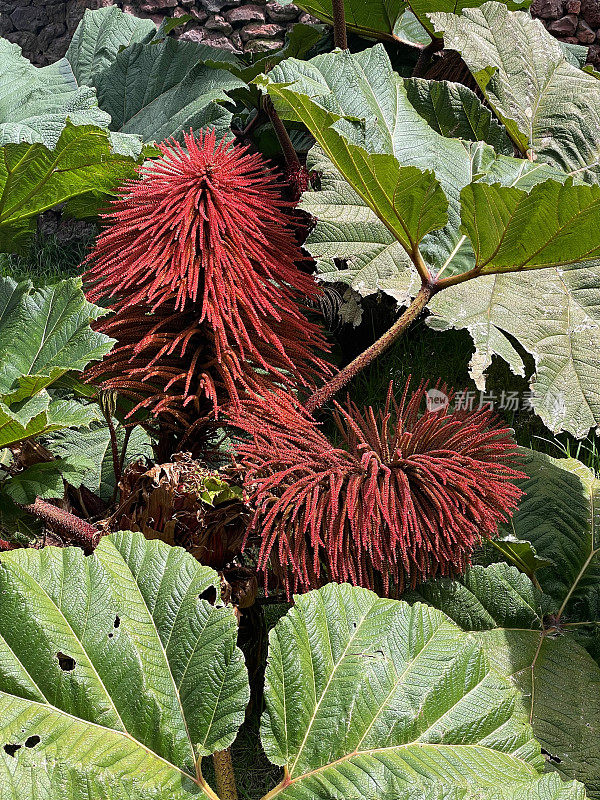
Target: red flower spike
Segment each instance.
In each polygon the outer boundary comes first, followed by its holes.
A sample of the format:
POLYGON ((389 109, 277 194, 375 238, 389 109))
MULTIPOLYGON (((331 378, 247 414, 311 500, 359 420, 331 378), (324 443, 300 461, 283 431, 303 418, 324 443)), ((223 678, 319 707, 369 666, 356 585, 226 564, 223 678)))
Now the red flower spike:
POLYGON ((105 219, 112 224, 103 231, 88 259, 87 296, 90 301, 106 303, 107 298, 118 313, 145 306, 157 312, 165 303, 171 311, 194 312, 196 326, 202 325, 219 364, 226 364, 231 380, 229 394, 237 403, 238 385, 253 386, 256 367, 282 385, 315 387, 315 379, 329 374, 331 368, 313 352, 328 350, 319 328, 307 320, 301 304, 319 294, 312 277, 298 270, 294 263, 305 258, 294 237, 291 205, 281 199, 280 189, 262 157, 224 140, 217 144, 214 131, 194 136, 185 134, 185 150, 175 141, 159 145, 164 157, 141 167, 141 180, 129 182, 105 219))
POLYGON ((305 591, 328 580, 347 581, 394 596, 432 577, 460 575, 467 568, 475 545, 496 534, 499 522, 507 521, 523 493, 514 483, 525 475, 515 469, 521 457, 507 427, 502 427, 489 407, 474 411, 422 410, 428 384, 423 384, 409 398, 408 383, 399 402, 395 401, 391 383, 385 407, 380 412, 367 407, 362 413, 354 403, 336 404, 335 418, 342 446, 333 447, 312 417, 282 392, 244 402, 233 423, 250 437, 239 440, 240 467, 255 511, 251 532, 263 538, 258 565, 265 573, 269 559, 289 591, 305 591))

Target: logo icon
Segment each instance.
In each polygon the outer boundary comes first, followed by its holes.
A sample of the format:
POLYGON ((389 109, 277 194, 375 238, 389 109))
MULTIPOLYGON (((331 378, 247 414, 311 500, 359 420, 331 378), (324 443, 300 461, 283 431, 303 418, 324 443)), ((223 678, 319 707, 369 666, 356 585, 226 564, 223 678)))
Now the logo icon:
POLYGON ((426 400, 427 410, 430 412, 437 412, 444 409, 448 406, 449 402, 448 396, 442 391, 435 389, 429 389, 426 394, 426 400))

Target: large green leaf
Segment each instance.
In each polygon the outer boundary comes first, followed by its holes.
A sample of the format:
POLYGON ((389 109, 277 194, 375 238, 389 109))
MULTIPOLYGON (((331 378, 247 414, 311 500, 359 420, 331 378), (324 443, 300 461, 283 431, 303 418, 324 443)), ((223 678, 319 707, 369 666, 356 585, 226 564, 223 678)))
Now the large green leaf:
POLYGON ((544 766, 517 692, 490 667, 474 637, 463 633, 441 613, 421 605, 381 599, 367 590, 332 584, 321 590, 296 598, 296 605, 272 630, 265 681, 266 710, 261 725, 262 744, 270 760, 286 767, 286 776, 279 790, 268 796, 296 800, 312 798, 316 800, 394 800, 414 794, 419 797, 539 797, 562 791, 577 792, 582 790, 539 773, 544 766))
POLYGON ((499 153, 512 156, 514 151, 512 143, 505 131, 493 117, 489 109, 484 106, 474 92, 462 84, 445 81, 432 81, 419 78, 405 80, 407 96, 413 106, 432 128, 443 136, 471 141, 480 141, 487 142, 499 153))
POLYGON ((89 362, 101 359, 111 348, 114 340, 91 329, 90 322, 105 314, 105 310, 88 302, 82 292, 80 279, 67 279, 50 286, 34 289, 29 281, 17 283, 9 277, 0 280, 0 396, 4 402, 16 403, 36 394, 70 370, 82 371, 89 362))
POLYGON ((172 136, 209 126, 216 128, 218 136, 223 136, 228 130, 232 114, 221 104, 228 99, 226 92, 238 88, 245 87, 245 83, 228 71, 204 64, 201 60, 204 51, 201 45, 168 39, 148 44, 135 43, 117 54, 114 61, 103 69, 94 79, 101 108, 109 113, 112 119, 111 128, 116 131, 139 134, 147 141, 162 141, 172 136))
MULTIPOLYGON (((422 35, 406 36, 406 21, 402 17, 409 12, 417 22, 433 35, 434 28, 429 18, 431 11, 459 13, 463 8, 481 5, 481 0, 367 0, 345 0, 344 6, 345 18, 348 29, 354 33, 373 39, 395 41, 422 42, 432 40, 428 35, 426 40, 422 35)), ((297 5, 328 24, 333 24, 333 0, 295 0, 297 5)), ((512 9, 527 8, 531 0, 507 0, 507 6, 512 9)), ((282 0, 282 4, 286 5, 293 0, 282 0)))
POLYGON ((102 418, 98 407, 84 404, 74 400, 51 400, 50 396, 46 390, 42 390, 33 398, 24 402, 20 402, 9 405, 0 400, 0 447, 6 447, 36 437, 67 428, 76 428, 85 427, 102 418))
MULTIPOLYGON (((419 594, 437 608, 441 609, 467 631, 477 631, 476 637, 496 670, 507 676, 520 691, 521 702, 532 723, 535 734, 547 754, 548 766, 568 777, 584 782, 591 797, 600 797, 600 755, 596 744, 600 730, 600 667, 566 630, 557 636, 554 619, 550 614, 557 611, 556 601, 535 588, 529 578, 507 564, 494 564, 486 568, 472 567, 461 581, 437 580, 424 585, 419 594)), ((546 519, 553 519, 546 502, 546 519)), ((537 574, 543 584, 544 567, 537 574)), ((528 499, 536 497, 533 491, 528 499)))
POLYGON ((10 278, 1 278, 0 283, 0 447, 4 447, 32 437, 69 427, 86 426, 101 416, 98 408, 72 400, 53 400, 45 389, 70 370, 81 371, 92 361, 99 359, 112 348, 113 340, 91 329, 90 323, 105 312, 86 300, 81 289, 81 279, 67 279, 52 286, 34 289, 30 281, 17 283, 10 278))
MULTIPOLYGON (((497 154, 490 146, 445 137, 430 127, 409 101, 405 83, 392 69, 388 56, 381 44, 357 54, 337 53, 318 56, 307 63, 289 59, 276 67, 261 81, 282 116, 306 124, 332 164, 326 172, 337 170, 360 196, 356 202, 348 201, 347 192, 339 201, 330 194, 329 204, 355 207, 366 204, 395 236, 397 228, 389 224, 389 199, 382 210, 377 207, 378 196, 370 190, 379 172, 398 170, 394 160, 402 167, 413 166, 425 171, 433 171, 448 200, 448 224, 442 229, 425 237, 420 251, 434 269, 446 268, 448 273, 463 271, 474 266, 472 249, 460 230, 460 193, 474 178, 527 188, 541 180, 556 176, 557 180, 566 179, 557 170, 497 154), (363 175, 356 176, 356 165, 351 157, 356 147, 364 148, 370 156, 363 175), (376 159, 373 154, 384 154, 394 158, 376 159)), ((385 235, 376 225, 369 234, 378 245, 385 241, 385 235)), ((331 212, 340 220, 345 216, 344 209, 336 208, 331 212)), ((350 210, 349 222, 354 221, 350 210)))
POLYGON ((74 126, 68 120, 53 151, 39 143, 8 144, 0 149, 0 251, 9 252, 24 251, 34 231, 34 220, 39 213, 55 206, 93 192, 97 194, 110 194, 127 179, 135 176, 135 159, 112 152, 107 132, 99 128, 85 125, 74 126))
POLYGON ((138 800, 216 797, 200 776, 200 758, 230 745, 243 718, 250 691, 241 652, 236 648, 237 624, 231 609, 212 606, 200 596, 210 587, 219 593, 219 577, 182 550, 157 541, 146 541, 141 534, 121 533, 102 539, 93 556, 86 558, 79 549, 19 550, 0 555, 0 725, 3 747, 0 751, 0 795, 45 800, 138 800))
MULTIPOLYGON (((106 502, 111 502, 116 482, 111 443, 110 431, 106 421, 91 424, 88 429, 67 429, 53 434, 45 440, 45 444, 54 455, 64 458, 74 455, 85 457, 91 460, 93 466, 83 475, 82 483, 106 502)), ((124 466, 138 458, 152 458, 152 446, 150 438, 141 427, 137 426, 132 429, 125 454, 124 466)), ((125 429, 117 420, 113 420, 117 440, 119 455, 124 445, 125 429)))
MULTIPOLYGON (((36 498, 47 499, 61 499, 65 491, 64 480, 76 488, 81 486, 84 474, 93 466, 89 458, 78 455, 74 455, 63 459, 56 459, 52 461, 36 463, 12 476, 3 488, 6 495, 14 503, 24 506, 34 503, 36 498)), ((0 498, 0 509, 3 504, 0 498)))
POLYGON ((95 86, 96 77, 107 67, 113 63, 119 51, 131 44, 148 40, 156 34, 156 26, 151 20, 141 19, 133 15, 122 12, 118 6, 111 6, 94 10, 86 9, 83 17, 74 34, 66 54, 78 82, 90 86, 95 86))
MULTIPOLYGON (((462 189, 471 194, 506 192, 517 197, 546 179, 564 182, 567 174, 545 164, 499 155, 488 145, 445 138, 428 126, 407 99, 405 84, 394 74, 381 45, 354 56, 340 53, 319 57, 303 64, 289 60, 269 73, 268 89, 282 114, 312 123, 313 118, 334 118, 333 131, 375 153, 391 153, 402 166, 411 164, 425 170, 432 168, 449 202, 447 227, 426 236, 420 249, 428 263, 448 276, 474 268, 474 251, 460 223, 462 189), (499 191, 482 185, 496 183, 511 188, 499 191)), ((532 378, 533 406, 552 430, 567 430, 581 436, 600 423, 600 371, 593 355, 600 344, 600 295, 597 289, 597 266, 578 264, 519 275, 485 276, 439 293, 430 304, 432 325, 441 330, 452 327, 469 329, 476 346, 471 372, 479 387, 484 388, 486 371, 494 354, 502 356, 517 374, 524 375, 525 366, 510 337, 517 339, 536 361, 536 372, 532 378)), ((310 165, 322 172, 322 192, 306 192, 301 206, 320 220, 306 242, 326 280, 347 282, 364 295, 383 289, 403 303, 418 285, 402 251, 388 227, 383 224, 371 199, 354 191, 345 161, 319 151, 311 153, 310 165)), ((570 198, 566 206, 557 208, 533 232, 535 240, 516 236, 512 252, 547 244, 551 236, 543 237, 552 221, 576 207, 581 187, 561 187, 548 184, 532 197, 560 195, 570 198)), ((571 237, 575 255, 580 245, 593 247, 593 223, 591 235, 571 237)), ((510 222, 513 227, 526 231, 530 221, 523 216, 510 222)), ((320 144, 330 134, 314 129, 320 144)), ((488 211, 483 205, 477 212, 484 216, 488 211)))
POLYGON ((511 526, 516 537, 521 540, 530 542, 540 557, 548 559, 553 563, 537 573, 546 592, 554 598, 560 609, 578 619, 594 619, 587 614, 600 592, 600 482, 591 470, 574 458, 558 459, 533 451, 526 451, 527 457, 523 470, 529 477, 521 485, 526 494, 512 520, 511 526))
POLYGON ((594 354, 600 350, 600 292, 598 288, 598 262, 539 270, 518 274, 488 275, 447 289, 436 296, 429 307, 433 314, 427 322, 440 331, 451 327, 468 330, 476 346, 471 363, 471 374, 480 389, 485 388, 485 372, 495 355, 500 355, 517 375, 525 375, 525 366, 522 358, 511 342, 511 336, 535 359, 535 371, 530 380, 532 407, 541 417, 548 428, 556 432, 567 430, 579 438, 600 425, 600 366, 594 354))
POLYGON ((56 145, 67 118, 75 125, 86 124, 107 128, 111 118, 99 109, 94 89, 87 86, 78 86, 68 61, 63 59, 43 68, 37 68, 22 56, 19 46, 0 38, 0 146, 9 143, 40 142, 51 149, 56 145))
POLYGON ((600 256, 600 244, 597 233, 600 220, 600 186, 574 185, 569 181, 564 184, 550 180, 535 186, 528 192, 513 187, 473 183, 464 188, 461 194, 463 231, 467 234, 474 248, 476 268, 481 274, 556 266, 594 260, 600 256))
POLYGON ((479 8, 465 10, 462 16, 441 13, 431 15, 438 31, 443 31, 446 46, 460 52, 497 115, 504 123, 509 134, 522 153, 541 159, 590 181, 597 181, 600 174, 600 81, 570 63, 561 46, 545 29, 539 20, 532 20, 528 13, 520 12, 511 13, 503 3, 487 2, 479 8))

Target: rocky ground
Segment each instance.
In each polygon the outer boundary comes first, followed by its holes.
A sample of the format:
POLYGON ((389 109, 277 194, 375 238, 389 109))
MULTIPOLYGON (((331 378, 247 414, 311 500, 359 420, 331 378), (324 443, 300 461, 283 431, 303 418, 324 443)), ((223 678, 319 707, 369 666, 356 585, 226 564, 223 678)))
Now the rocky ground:
POLYGON ((25 55, 38 65, 50 64, 63 56, 74 31, 86 8, 96 8, 109 5, 118 5, 126 12, 153 19, 158 25, 165 16, 174 17, 189 15, 194 18, 181 29, 180 38, 205 43, 238 53, 276 50, 282 46, 286 32, 295 22, 314 23, 318 21, 294 5, 281 5, 271 0, 254 0, 250 3, 245 0, 65 0, 0 0, 0 35, 20 45, 25 55))
MULTIPOLYGON (((200 41, 238 53, 275 50, 282 46, 287 29, 297 22, 311 23, 317 21, 294 5, 282 5, 272 0, 152 0, 0 0, 0 34, 21 46, 25 55, 38 65, 52 63, 62 56, 85 9, 115 4, 132 14, 151 18, 158 24, 165 16, 179 17, 187 14, 194 18, 181 29, 180 38, 194 41, 200 41)), ((600 0, 532 0, 532 14, 539 18, 551 33, 561 40, 589 47, 589 61, 600 69, 600 0)))

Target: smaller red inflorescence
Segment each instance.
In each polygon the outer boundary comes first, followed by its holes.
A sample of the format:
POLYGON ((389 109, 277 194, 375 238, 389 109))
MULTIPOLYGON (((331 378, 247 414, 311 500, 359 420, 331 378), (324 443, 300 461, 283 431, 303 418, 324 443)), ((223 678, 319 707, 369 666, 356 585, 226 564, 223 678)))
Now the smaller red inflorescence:
POLYGON ((247 435, 237 443, 242 473, 255 510, 251 533, 261 536, 260 569, 270 563, 285 582, 287 591, 305 591, 329 580, 346 581, 394 595, 436 576, 454 576, 465 571, 477 543, 496 534, 499 522, 507 521, 523 493, 514 482, 525 476, 517 470, 521 458, 508 428, 501 426, 489 408, 472 411, 450 410, 450 406, 436 411, 425 411, 426 383, 410 396, 408 383, 399 401, 395 401, 391 383, 384 409, 376 412, 370 407, 361 412, 355 404, 335 405, 339 446, 332 445, 313 418, 293 400, 281 393, 243 402, 233 423, 247 435))
POLYGON ((328 349, 319 327, 307 319, 305 304, 316 297, 319 291, 312 277, 295 266, 305 258, 295 238, 291 204, 284 202, 276 177, 261 156, 226 141, 217 142, 214 132, 185 136, 185 148, 173 141, 161 144, 162 158, 147 163, 141 170, 141 180, 129 182, 104 218, 107 225, 89 258, 85 277, 87 299, 110 306, 117 314, 100 326, 118 341, 117 349, 90 372, 91 377, 129 394, 155 413, 178 412, 188 403, 197 405, 203 392, 213 405, 218 403, 215 386, 224 386, 226 398, 237 403, 245 388, 256 390, 272 385, 312 387, 331 370, 321 357, 328 349))

